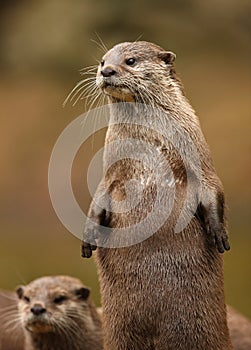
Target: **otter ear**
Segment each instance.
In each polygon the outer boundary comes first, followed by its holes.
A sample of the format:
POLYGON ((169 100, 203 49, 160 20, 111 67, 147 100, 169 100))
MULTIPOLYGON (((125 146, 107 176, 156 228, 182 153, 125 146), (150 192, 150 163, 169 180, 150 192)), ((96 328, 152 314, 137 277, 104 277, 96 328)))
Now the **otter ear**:
POLYGON ((174 63, 172 62, 174 62, 176 58, 176 54, 170 51, 162 51, 158 53, 158 57, 162 60, 167 64, 169 65, 174 63))
POLYGON ((80 288, 75 290, 75 294, 77 295, 79 299, 85 300, 89 297, 90 291, 87 287, 82 287, 80 288))
POLYGON ((24 292, 24 287, 22 286, 20 286, 16 288, 16 291, 17 295, 19 298, 20 300, 23 296, 24 292))

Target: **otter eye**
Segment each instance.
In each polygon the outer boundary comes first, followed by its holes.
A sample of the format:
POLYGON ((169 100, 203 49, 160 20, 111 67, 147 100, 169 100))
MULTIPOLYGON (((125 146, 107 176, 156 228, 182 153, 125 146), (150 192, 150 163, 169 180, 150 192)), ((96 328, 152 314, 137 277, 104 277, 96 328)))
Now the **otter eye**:
POLYGON ((125 63, 130 66, 134 65, 136 61, 136 59, 134 58, 130 58, 126 60, 125 63))
POLYGON ((104 61, 103 59, 100 63, 101 67, 103 67, 105 62, 104 61))
POLYGON ((26 296, 23 297, 24 301, 26 301, 28 304, 30 302, 30 298, 26 296))
POLYGON ((60 295, 54 298, 54 303, 58 304, 62 304, 67 298, 67 297, 63 295, 60 295))

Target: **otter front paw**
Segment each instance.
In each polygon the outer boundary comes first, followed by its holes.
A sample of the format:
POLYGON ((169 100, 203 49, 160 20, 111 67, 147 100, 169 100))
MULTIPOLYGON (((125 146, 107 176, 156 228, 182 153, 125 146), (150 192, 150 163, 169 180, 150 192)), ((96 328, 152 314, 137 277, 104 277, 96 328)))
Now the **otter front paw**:
POLYGON ((97 249, 97 246, 95 245, 93 245, 84 241, 82 241, 81 250, 81 254, 83 258, 90 258, 92 255, 92 251, 97 249))
POLYGON ((223 203, 223 201, 219 202, 219 201, 214 205, 211 203, 207 206, 200 203, 198 207, 195 215, 200 222, 202 226, 204 231, 208 234, 208 236, 214 243, 219 253, 224 253, 224 251, 229 251, 230 247, 228 240, 228 235, 227 231, 225 227, 224 212, 223 205, 218 203, 223 203))
POLYGON ((98 236, 97 228, 94 227, 96 226, 92 224, 91 220, 88 219, 86 225, 83 237, 81 248, 82 257, 86 258, 90 258, 92 255, 92 251, 97 249, 96 238, 97 240, 98 236))
POLYGON ((230 247, 228 239, 228 235, 226 230, 222 223, 217 224, 214 222, 210 222, 210 218, 207 227, 207 233, 212 237, 217 248, 220 253, 224 253, 225 249, 226 251, 230 250, 230 247))

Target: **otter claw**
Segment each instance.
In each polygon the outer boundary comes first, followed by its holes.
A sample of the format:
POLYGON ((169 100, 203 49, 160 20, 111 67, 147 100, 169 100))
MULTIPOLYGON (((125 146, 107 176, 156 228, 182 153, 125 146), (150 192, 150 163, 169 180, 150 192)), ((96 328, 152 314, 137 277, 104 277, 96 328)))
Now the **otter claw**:
POLYGON ((215 238, 215 244, 217 248, 220 253, 224 253, 224 251, 226 251, 230 250, 230 246, 228 240, 227 234, 226 233, 224 229, 223 233, 219 232, 215 233, 214 240, 215 238))
POLYGON ((207 227, 207 230, 210 235, 214 238, 214 242, 219 252, 220 253, 224 253, 224 251, 226 251, 230 250, 230 246, 228 240, 228 236, 226 230, 222 226, 218 228, 219 229, 215 228, 210 230, 210 227, 207 227))
POLYGON ((230 246, 228 240, 228 236, 227 232, 222 224, 218 224, 214 222, 216 221, 210 220, 206 226, 206 230, 207 234, 211 237, 219 253, 223 253, 226 251, 230 250, 230 246))

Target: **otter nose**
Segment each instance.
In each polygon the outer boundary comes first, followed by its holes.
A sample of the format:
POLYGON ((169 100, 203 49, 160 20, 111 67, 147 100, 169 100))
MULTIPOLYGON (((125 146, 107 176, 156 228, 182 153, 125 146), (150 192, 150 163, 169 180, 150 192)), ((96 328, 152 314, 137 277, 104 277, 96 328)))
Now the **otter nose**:
POLYGON ((101 72, 102 76, 105 77, 109 77, 115 74, 116 74, 116 72, 113 68, 109 67, 107 67, 101 70, 101 72))
POLYGON ((46 309, 40 304, 36 304, 30 309, 33 314, 37 316, 42 314, 46 312, 46 309))

